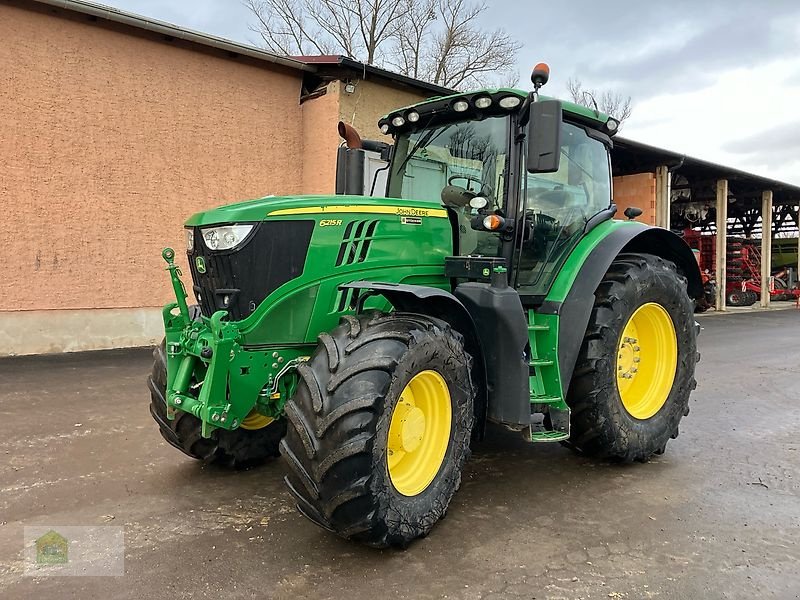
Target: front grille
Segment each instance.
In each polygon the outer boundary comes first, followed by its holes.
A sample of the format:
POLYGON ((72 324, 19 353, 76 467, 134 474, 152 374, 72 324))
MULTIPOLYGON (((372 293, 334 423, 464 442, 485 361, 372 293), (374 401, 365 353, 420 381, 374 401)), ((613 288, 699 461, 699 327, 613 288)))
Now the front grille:
POLYGON ((194 292, 203 314, 208 317, 218 310, 229 310, 230 320, 239 321, 250 315, 269 294, 283 284, 301 275, 303 271, 315 222, 304 220, 292 221, 267 221, 255 224, 254 229, 242 245, 233 250, 213 251, 207 248, 199 228, 195 228, 194 248, 187 253, 194 285, 194 292), (198 268, 198 257, 202 257, 206 272, 201 273, 198 268))

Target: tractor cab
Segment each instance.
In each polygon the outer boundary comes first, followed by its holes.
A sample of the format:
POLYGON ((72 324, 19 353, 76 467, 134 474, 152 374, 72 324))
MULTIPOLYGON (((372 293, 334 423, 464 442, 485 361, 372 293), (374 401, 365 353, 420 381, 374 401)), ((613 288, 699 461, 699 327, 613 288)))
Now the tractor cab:
POLYGON ((435 99, 388 114, 379 123, 382 132, 395 136, 387 187, 387 197, 409 199, 439 198, 450 214, 454 230, 454 255, 468 257, 502 257, 510 267, 508 280, 525 298, 543 300, 568 254, 592 227, 613 217, 609 152, 618 123, 606 115, 572 104, 538 97, 538 89, 545 81, 543 66, 535 72, 536 91, 530 94, 515 89, 498 89, 435 99))

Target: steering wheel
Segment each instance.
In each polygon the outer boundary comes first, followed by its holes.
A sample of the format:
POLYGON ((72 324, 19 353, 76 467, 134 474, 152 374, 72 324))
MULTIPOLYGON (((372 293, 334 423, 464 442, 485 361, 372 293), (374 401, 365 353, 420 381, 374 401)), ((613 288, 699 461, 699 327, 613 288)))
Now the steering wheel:
POLYGON ((453 185, 453 181, 461 179, 465 180, 467 183, 466 189, 469 191, 474 191, 474 193, 480 193, 482 186, 482 181, 479 179, 473 176, 461 174, 457 174, 451 176, 448 180, 448 185, 453 185), (472 182, 477 185, 477 190, 470 190, 468 185, 472 182))

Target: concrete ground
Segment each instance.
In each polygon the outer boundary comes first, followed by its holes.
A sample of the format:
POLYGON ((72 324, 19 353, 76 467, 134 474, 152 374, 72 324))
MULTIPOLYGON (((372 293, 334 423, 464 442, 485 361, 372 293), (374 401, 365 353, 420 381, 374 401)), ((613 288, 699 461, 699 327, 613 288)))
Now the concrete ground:
POLYGON ((2 426, 0 473, 0 598, 39 598, 349 598, 567 598, 780 598, 800 598, 800 310, 703 317, 698 385, 679 438, 668 445, 667 453, 646 464, 619 466, 582 458, 557 445, 531 445, 499 429, 477 448, 445 521, 406 551, 378 551, 345 542, 317 528, 296 513, 284 487, 280 461, 245 473, 200 466, 162 442, 148 413, 145 379, 151 359, 145 350, 0 360, 0 422, 2 426), (23 575, 23 529, 25 525, 119 525, 125 528, 125 577, 32 577, 23 575))

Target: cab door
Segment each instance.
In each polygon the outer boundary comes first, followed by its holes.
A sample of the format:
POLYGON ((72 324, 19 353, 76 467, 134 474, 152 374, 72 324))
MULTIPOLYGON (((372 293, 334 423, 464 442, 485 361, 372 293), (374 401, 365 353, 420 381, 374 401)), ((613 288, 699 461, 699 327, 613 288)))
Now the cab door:
MULTIPOLYGON (((562 121, 561 132, 560 161, 558 171, 551 173, 529 173, 521 177, 519 225, 521 229, 516 237, 517 243, 514 254, 514 282, 521 295, 544 298, 568 256, 585 233, 586 226, 590 219, 611 205, 611 183, 609 150, 603 142, 588 135, 585 127, 562 121)), ((525 165, 527 148, 523 148, 521 163, 525 165)))

